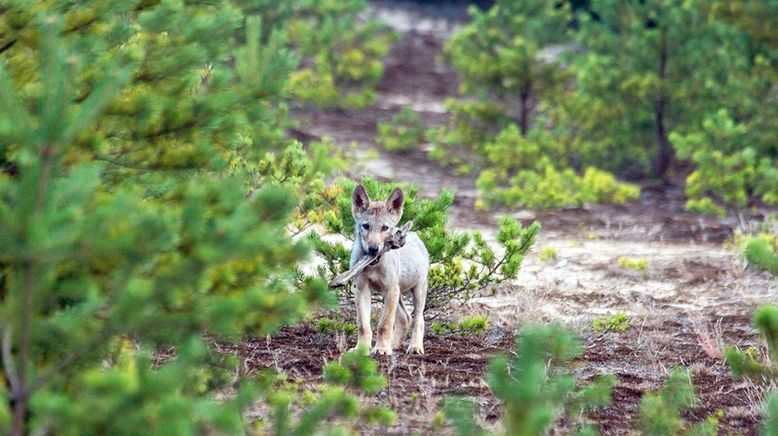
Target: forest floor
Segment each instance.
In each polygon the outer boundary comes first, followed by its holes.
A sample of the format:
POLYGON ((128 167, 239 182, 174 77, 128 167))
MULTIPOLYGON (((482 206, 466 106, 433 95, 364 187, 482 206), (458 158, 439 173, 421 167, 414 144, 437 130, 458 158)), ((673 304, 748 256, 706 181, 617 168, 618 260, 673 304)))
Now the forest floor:
MULTIPOLYGON (((376 103, 363 110, 303 110, 295 114, 301 122, 299 130, 313 137, 328 137, 338 144, 356 143, 354 166, 348 172, 354 179, 366 174, 385 181, 416 183, 422 196, 431 197, 448 188, 457 193, 448 224, 454 230, 479 230, 492 237, 499 215, 511 215, 527 224, 536 219, 542 222, 541 234, 531 254, 525 260, 517 280, 450 310, 446 317, 486 314, 493 324, 483 335, 436 335, 427 330, 424 356, 399 354, 378 360, 389 381, 389 388, 367 400, 388 405, 398 412, 398 423, 390 427, 365 427, 367 434, 441 434, 433 419, 447 395, 469 395, 478 400, 482 422, 495 423, 500 415, 500 407, 483 378, 490 357, 513 350, 515 330, 529 321, 560 321, 582 335, 585 351, 574 365, 574 373, 584 382, 606 372, 618 376, 612 405, 589 416, 605 435, 633 434, 641 394, 661 387, 671 368, 680 365, 690 367, 700 403, 685 416, 692 423, 721 410, 721 431, 754 434, 758 431, 764 387, 750 382, 733 380, 721 356, 724 346, 763 346, 751 327, 751 314, 761 302, 778 302, 778 282, 764 273, 746 269, 735 251, 725 248, 738 223, 733 219, 718 220, 685 213, 682 187, 644 187, 640 200, 619 206, 593 206, 553 211, 507 209, 475 213, 473 206, 476 196, 474 175, 458 175, 428 159, 425 149, 402 153, 387 153, 375 144, 377 122, 389 119, 394 112, 407 105, 422 116, 428 126, 446 122, 444 100, 457 94, 457 75, 436 58, 461 13, 447 16, 429 7, 414 7, 401 3, 388 9, 385 2, 373 6, 373 12, 403 33, 388 56, 376 103), (595 333, 592 329, 592 319, 624 311, 634 323, 626 332, 595 333), (620 256, 647 260, 647 270, 639 273, 616 264, 620 256), (537 256, 544 247, 554 247, 559 257, 545 262, 537 256)), ((284 370, 291 380, 312 386, 321 379, 323 365, 353 345, 355 339, 318 333, 309 325, 284 328, 275 336, 246 344, 246 366, 251 371, 269 367, 284 370)), ((353 316, 353 308, 343 308, 345 316, 353 316)))

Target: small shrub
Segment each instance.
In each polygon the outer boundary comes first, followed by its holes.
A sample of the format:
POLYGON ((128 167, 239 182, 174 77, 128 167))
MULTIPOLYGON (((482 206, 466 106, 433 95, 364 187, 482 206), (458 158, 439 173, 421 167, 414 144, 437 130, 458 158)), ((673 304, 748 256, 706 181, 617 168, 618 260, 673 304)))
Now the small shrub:
POLYGON ((778 205, 778 170, 774 162, 774 153, 751 145, 752 138, 747 124, 740 123, 726 110, 722 109, 704 119, 700 128, 689 134, 683 135, 675 133, 669 136, 680 157, 691 160, 698 166, 686 179, 687 210, 722 217, 726 215, 726 209, 719 204, 742 211, 756 198, 767 204, 778 205))
POLYGON ((397 417, 395 412, 385 406, 365 406, 357 395, 374 395, 386 387, 387 383, 385 376, 377 370, 377 365, 366 350, 355 350, 343 354, 338 362, 328 362, 323 371, 325 383, 317 386, 316 392, 307 390, 301 391, 298 385, 287 381, 284 375, 265 375, 264 387, 269 393, 267 397, 271 410, 270 420, 257 422, 259 434, 264 434, 263 430, 272 430, 272 434, 280 435, 284 434, 299 435, 317 434, 317 431, 327 424, 330 434, 348 434, 355 430, 354 426, 360 422, 390 425, 396 422, 397 417))
POLYGON ((356 331, 356 324, 342 320, 338 318, 334 319, 328 318, 320 318, 316 324, 315 329, 318 333, 332 335, 336 333, 342 332, 348 335, 353 335, 356 331))
POLYGON ((337 327, 337 321, 327 318, 321 318, 317 323, 315 328, 318 333, 322 333, 329 334, 333 333, 338 330, 337 327))
MULTIPOLYGON (((302 61, 301 68, 290 75, 289 89, 294 96, 303 102, 325 107, 350 108, 361 108, 373 101, 375 97, 375 89, 384 71, 383 58, 398 35, 377 20, 359 18, 369 5, 363 0, 347 0, 338 2, 301 2, 292 6, 289 19, 284 28, 302 61)), ((277 11, 292 2, 266 2, 277 11)))
POLYGON ((776 378, 778 374, 778 340, 778 307, 770 304, 766 304, 759 307, 754 313, 753 322, 758 331, 762 334, 767 344, 767 359, 759 359, 757 350, 751 349, 744 351, 734 347, 728 347, 725 352, 725 358, 734 376, 738 378, 743 377, 765 377, 776 378))
MULTIPOLYGON (((767 346, 766 358, 760 358, 758 351, 753 348, 742 350, 735 347, 728 347, 725 352, 725 359, 730 368, 734 378, 754 378, 758 380, 765 378, 774 382, 778 377, 778 308, 770 303, 757 308, 753 318, 753 322, 758 331, 762 334, 767 346)), ((765 408, 766 412, 763 424, 763 434, 778 434, 778 396, 774 391, 765 396, 765 408)))
MULTIPOLYGON (((555 421, 563 416, 570 422, 579 423, 579 430, 590 434, 596 430, 585 421, 584 412, 610 404, 612 391, 617 379, 611 375, 600 376, 586 385, 580 385, 567 370, 568 365, 581 353, 580 342, 571 332, 556 324, 548 325, 530 325, 522 328, 518 337, 515 357, 502 356, 494 358, 490 363, 487 378, 491 390, 500 401, 503 408, 502 424, 505 434, 524 436, 545 434, 555 421)), ((467 436, 488 434, 475 420, 475 404, 469 399, 451 398, 446 401, 444 410, 458 435, 467 436)))
POLYGON ((548 246, 543 249, 539 255, 540 260, 543 261, 550 261, 555 260, 559 257, 557 251, 554 247, 548 246))
POLYGON ((718 419, 722 416, 720 412, 694 425, 688 426, 680 414, 696 405, 697 400, 691 380, 689 372, 683 368, 677 367, 671 373, 663 388, 658 392, 645 394, 641 399, 638 422, 639 428, 647 436, 682 435, 693 435, 698 436, 707 435, 714 436, 718 434, 718 419))
POLYGON ((744 255, 749 265, 752 265, 769 272, 774 276, 778 277, 778 237, 767 234, 760 234, 754 237, 750 237, 744 248, 744 255))
POLYGON ((486 316, 482 315, 476 316, 466 317, 458 322, 434 321, 430 324, 431 331, 436 335, 441 336, 453 333, 468 335, 470 334, 475 335, 483 334, 489 327, 490 323, 486 316))
POLYGON ((740 231, 736 231, 732 243, 725 245, 741 253, 743 259, 750 266, 765 270, 778 278, 778 219, 774 214, 770 214, 762 221, 755 223, 747 223, 740 231))
POLYGON ((686 209, 687 211, 700 214, 713 216, 719 218, 723 218, 727 215, 726 209, 716 204, 713 200, 708 197, 701 198, 691 198, 687 200, 686 209))
POLYGON ((374 394, 385 388, 387 384, 386 378, 377 369, 377 364, 369 355, 368 351, 359 349, 347 352, 343 354, 338 362, 331 362, 326 365, 324 369, 324 379, 328 382, 341 386, 344 386, 363 391, 368 394, 374 394))
POLYGON ((648 263, 645 258, 639 258, 635 259, 623 256, 620 256, 617 260, 617 264, 622 267, 628 269, 629 269, 646 274, 647 270, 648 263))
POLYGON ((436 321, 430 322, 430 329, 432 333, 438 336, 443 336, 448 334, 454 331, 454 327, 452 323, 446 322, 436 321))
POLYGON ((403 151, 416 148, 420 142, 424 139, 424 129, 423 122, 420 116, 410 108, 406 107, 392 117, 391 122, 380 122, 378 125, 378 134, 376 142, 389 151, 403 151))
POLYGON ((490 324, 486 316, 482 315, 478 316, 466 317, 459 322, 457 327, 461 333, 470 334, 480 334, 484 333, 490 324))
POLYGON ((618 312, 613 315, 594 319, 592 325, 594 331, 599 332, 624 332, 632 326, 632 321, 626 313, 622 312, 618 312))
POLYGON ((546 157, 544 156, 531 167, 519 170, 512 176, 498 169, 490 168, 481 172, 476 182, 481 197, 486 206, 497 203, 512 206, 521 206, 540 209, 566 207, 579 207, 587 203, 602 203, 621 204, 630 199, 638 198, 640 191, 637 186, 617 181, 612 174, 592 167, 586 169, 583 176, 579 176, 572 168, 558 168, 546 157))

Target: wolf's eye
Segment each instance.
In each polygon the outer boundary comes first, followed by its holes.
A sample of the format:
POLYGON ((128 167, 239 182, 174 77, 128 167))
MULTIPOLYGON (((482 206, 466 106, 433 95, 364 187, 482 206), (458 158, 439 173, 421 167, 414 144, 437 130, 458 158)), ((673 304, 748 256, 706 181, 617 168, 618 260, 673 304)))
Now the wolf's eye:
POLYGON ((362 227, 364 230, 368 230, 370 229, 370 225, 368 223, 364 223, 363 222, 362 227))
POLYGON ((388 226, 387 225, 383 225, 381 228, 382 232, 386 232, 388 230, 388 226))

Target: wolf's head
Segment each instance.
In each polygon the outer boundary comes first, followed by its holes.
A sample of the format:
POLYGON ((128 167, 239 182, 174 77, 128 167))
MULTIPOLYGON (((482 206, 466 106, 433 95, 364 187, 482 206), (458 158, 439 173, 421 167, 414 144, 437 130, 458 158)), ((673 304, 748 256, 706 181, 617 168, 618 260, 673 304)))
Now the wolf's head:
POLYGON ((371 201, 363 185, 358 185, 354 190, 352 196, 352 211, 356 224, 356 236, 365 254, 375 255, 382 249, 391 229, 395 227, 402 217, 404 196, 400 188, 396 188, 385 201, 371 201))

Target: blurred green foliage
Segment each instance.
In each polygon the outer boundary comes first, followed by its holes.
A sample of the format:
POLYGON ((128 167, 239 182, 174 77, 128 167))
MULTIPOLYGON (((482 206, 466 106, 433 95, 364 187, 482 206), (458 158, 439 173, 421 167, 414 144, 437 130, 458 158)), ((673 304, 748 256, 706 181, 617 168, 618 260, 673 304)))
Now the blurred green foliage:
POLYGON ((343 333, 347 336, 351 336, 357 331, 357 327, 355 323, 349 322, 344 320, 339 317, 333 317, 331 318, 325 317, 318 320, 315 325, 315 329, 318 333, 331 334, 343 333))
POLYGON ((767 271, 778 278, 778 220, 775 215, 770 214, 764 220, 749 228, 747 232, 735 232, 733 247, 741 253, 748 266, 755 267, 767 271))
POLYGON ((288 435, 304 436, 314 434, 355 434, 359 425, 370 424, 392 425, 398 416, 386 406, 375 406, 366 404, 365 395, 375 395, 387 385, 386 378, 378 371, 376 363, 368 355, 366 351, 353 350, 343 354, 339 360, 327 363, 323 372, 324 383, 317 386, 316 390, 303 389, 298 384, 288 381, 284 374, 277 375, 266 374, 262 377, 270 412, 255 424, 253 429, 257 434, 288 435))
POLYGON ((717 204, 729 205, 741 210, 746 209, 753 197, 757 197, 767 204, 778 204, 778 168, 767 150, 759 150, 752 147, 747 126, 742 123, 736 123, 728 112, 723 109, 705 118, 701 130, 684 136, 675 134, 670 136, 680 157, 689 159, 696 164, 696 169, 688 177, 686 182, 687 208, 693 211, 722 217, 727 214, 725 209, 717 204))
MULTIPOLYGON (((587 384, 580 384, 568 370, 570 364, 581 352, 580 341, 569 331, 557 324, 545 325, 530 325, 522 327, 518 335, 515 357, 499 356, 490 361, 487 380, 491 389, 503 406, 502 425, 503 435, 534 435, 545 434, 562 416, 571 427, 577 427, 577 431, 584 434, 596 434, 596 428, 587 422, 585 415, 587 411, 606 406, 611 403, 611 392, 617 381, 613 375, 599 376, 587 384)), ((475 406, 469 399, 451 398, 445 404, 445 411, 457 434, 463 436, 489 434, 475 420, 475 406)))
MULTIPOLYGON (((248 15, 259 15, 275 29, 283 31, 289 46, 299 60, 299 67, 288 77, 291 93, 301 102, 321 107, 336 108, 361 108, 373 101, 375 87, 383 73, 383 58, 396 38, 395 34, 377 20, 361 18, 368 6, 367 0, 300 0, 288 1, 266 0, 232 0, 248 15)), ((269 28, 262 36, 267 39, 273 35, 269 28)))
POLYGON ((617 257, 617 264, 622 267, 646 274, 647 273, 648 263, 647 259, 643 258, 632 258, 624 256, 617 257))
POLYGON ((357 16, 367 8, 367 0, 304 0, 295 2, 288 22, 285 27, 303 58, 302 67, 291 75, 290 82, 293 93, 304 102, 309 102, 318 106, 344 108, 352 107, 361 108, 374 100, 374 89, 383 74, 383 58, 397 36, 377 20, 360 20, 357 16))
POLYGON ((446 57, 462 78, 461 90, 468 98, 447 103, 451 116, 449 125, 429 132, 435 146, 431 155, 446 163, 458 163, 450 148, 459 145, 474 151, 483 158, 483 166, 477 184, 481 197, 476 207, 483 209, 498 203, 536 208, 551 208, 581 205, 585 203, 622 203, 639 195, 638 187, 618 182, 611 174, 592 167, 586 168, 582 177, 578 172, 585 169, 571 161, 573 151, 563 136, 564 125, 555 131, 546 129, 549 113, 570 80, 570 70, 561 66, 558 55, 553 53, 552 45, 567 42, 571 36, 568 29, 572 16, 567 2, 530 1, 518 2, 498 1, 486 12, 471 8, 472 21, 451 37, 445 48, 446 57))
POLYGON ((538 256, 541 261, 547 262, 558 259, 559 255, 556 249, 552 246, 545 246, 538 256))
MULTIPOLYGON (((774 382, 778 374, 778 307, 771 304, 764 304, 755 311, 753 318, 754 325, 762 336, 766 344, 766 352, 763 353, 752 347, 745 350, 730 346, 725 350, 725 358, 734 377, 739 378, 743 377, 774 382)), ((765 413, 763 422, 762 435, 774 434, 778 429, 778 397, 773 390, 764 397, 765 413)))
MULTIPOLYGON (((1 0, 0 5, 0 217, 0 325, 2 331, 4 388, 0 414, 2 433, 127 434, 141 428, 150 434, 239 433, 246 429, 242 411, 259 397, 277 407, 276 425, 282 424, 282 400, 270 395, 264 381, 238 377, 223 370, 232 357, 219 355, 210 347, 211 341, 240 341, 244 335, 262 335, 303 317, 312 307, 336 301, 322 280, 300 280, 296 266, 308 257, 307 243, 291 239, 289 225, 303 220, 297 199, 307 192, 323 188, 323 178, 340 166, 328 143, 314 143, 306 147, 287 138, 288 106, 293 99, 291 78, 313 53, 297 40, 313 30, 297 29, 286 21, 303 9, 327 19, 354 19, 356 11, 343 11, 330 2, 301 1, 288 11, 274 2, 211 1, 207 2, 117 0, 77 2, 1 0), (216 401, 214 392, 235 391, 228 399, 216 401)), ((327 390, 296 426, 304 434, 332 413, 356 402, 337 387, 327 390)), ((392 418, 377 410, 374 419, 392 418)))
POLYGON ((577 5, 575 17, 568 1, 498 1, 486 12, 473 7, 472 20, 448 40, 444 56, 462 77, 462 99, 448 101, 449 123, 427 133, 434 146, 431 156, 445 164, 460 165, 480 159, 478 184, 482 209, 498 203, 531 207, 560 207, 590 203, 622 203, 639 195, 637 187, 617 181, 611 174, 638 180, 654 177, 668 180, 678 174, 687 174, 688 210, 722 216, 729 210, 740 211, 757 202, 777 205, 778 167, 778 107, 774 91, 778 85, 778 44, 768 29, 778 26, 778 5, 764 1, 729 2, 716 0, 652 0, 642 1, 596 0, 577 5), (583 180, 588 174, 607 190, 593 193, 583 180))
POLYGON ((778 236, 766 234, 761 234, 751 238, 747 243, 744 250, 745 257, 748 263, 769 272, 774 276, 778 277, 778 236))
POLYGON ((681 414, 685 411, 696 406, 698 401, 694 391, 689 372, 681 367, 676 367, 671 371, 667 380, 661 390, 655 393, 645 393, 641 399, 638 420, 638 425, 643 434, 650 436, 675 435, 714 436, 718 434, 718 419, 723 415, 719 413, 708 417, 698 423, 691 425, 686 424, 681 414))
POLYGON ((405 107, 393 115, 390 122, 383 121, 378 123, 376 142, 389 151, 403 151, 416 148, 424 138, 424 134, 423 121, 418 114, 408 107, 405 107))
POLYGON ((484 333, 489 328, 490 324, 488 318, 484 315, 482 315, 465 317, 456 322, 438 321, 433 321, 430 325, 430 330, 435 334, 440 336, 455 333, 466 335, 479 335, 484 333))
POLYGON ((592 327, 595 332, 624 332, 632 326, 632 320, 625 312, 615 312, 613 315, 595 318, 592 323, 592 327))

